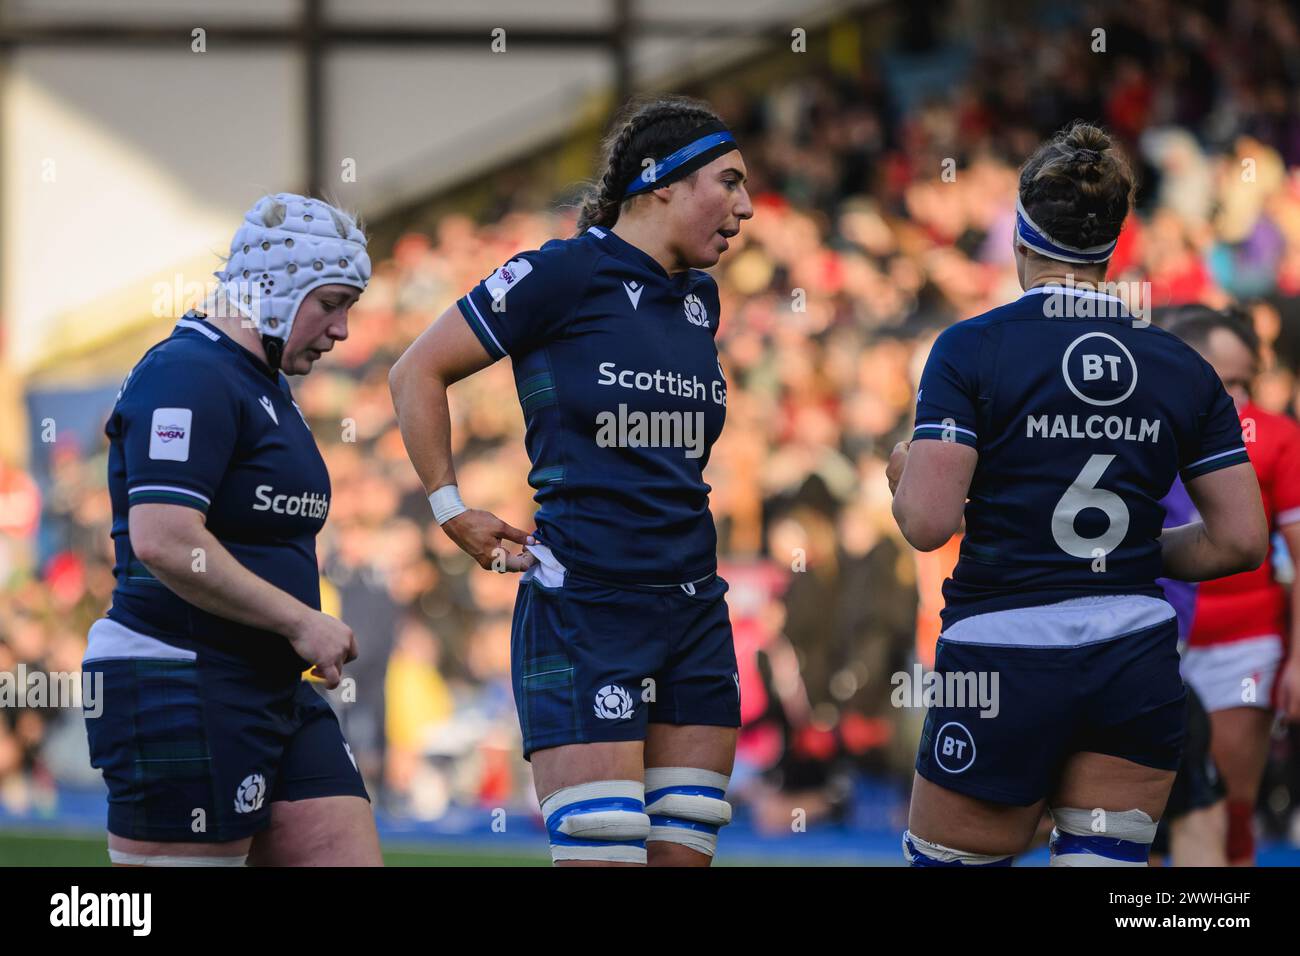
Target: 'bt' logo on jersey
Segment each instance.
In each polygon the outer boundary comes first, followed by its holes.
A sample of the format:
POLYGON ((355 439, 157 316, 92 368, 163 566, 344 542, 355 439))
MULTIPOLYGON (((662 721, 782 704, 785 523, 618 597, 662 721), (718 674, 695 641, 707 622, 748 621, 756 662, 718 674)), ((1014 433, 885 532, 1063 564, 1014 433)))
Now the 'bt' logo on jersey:
POLYGON ((276 514, 324 519, 329 510, 329 496, 320 494, 308 493, 293 496, 282 494, 275 494, 273 486, 260 484, 255 490, 257 501, 253 507, 253 511, 269 511, 276 514))
POLYGON ((1132 394, 1137 384, 1138 370, 1132 353, 1115 336, 1102 332, 1089 332, 1075 339, 1067 348, 1062 359, 1062 372, 1066 385, 1075 397, 1092 406, 1112 406, 1121 403, 1132 394))
POLYGON ((683 304, 686 317, 692 324, 708 328, 709 324, 707 311, 701 299, 693 294, 689 294, 684 300, 683 304))

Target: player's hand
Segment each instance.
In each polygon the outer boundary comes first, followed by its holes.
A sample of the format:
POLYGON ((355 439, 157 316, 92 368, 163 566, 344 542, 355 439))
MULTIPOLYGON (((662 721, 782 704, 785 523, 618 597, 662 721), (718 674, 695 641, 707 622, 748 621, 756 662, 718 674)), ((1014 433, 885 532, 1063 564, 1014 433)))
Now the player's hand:
POLYGON ((1292 657, 1278 676, 1278 706, 1284 717, 1291 722, 1300 722, 1300 658, 1292 657))
POLYGON ((896 444, 891 454, 886 471, 886 476, 891 494, 895 494, 905 466, 910 445, 910 441, 903 441, 896 444))
POLYGON ((521 545, 537 543, 535 539, 526 532, 511 526, 487 511, 471 509, 445 522, 442 527, 449 537, 484 569, 500 572, 521 572, 531 567, 537 561, 532 554, 525 551, 518 554, 511 554, 503 542, 510 541, 521 545))
POLYGON ((335 689, 341 682, 343 666, 358 657, 356 642, 351 628, 339 619, 317 611, 311 611, 303 620, 295 634, 289 636, 290 643, 299 656, 312 665, 312 674, 323 680, 329 689, 335 689))

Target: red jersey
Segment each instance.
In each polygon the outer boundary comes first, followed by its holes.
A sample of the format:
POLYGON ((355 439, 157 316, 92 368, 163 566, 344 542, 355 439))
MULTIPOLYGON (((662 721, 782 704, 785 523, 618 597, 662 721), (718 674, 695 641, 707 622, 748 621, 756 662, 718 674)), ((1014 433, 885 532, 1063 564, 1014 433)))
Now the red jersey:
MULTIPOLYGON (((1188 641, 1191 646, 1217 645, 1251 637, 1277 635, 1286 643, 1289 619, 1289 591, 1273 578, 1271 542, 1268 556, 1256 570, 1201 583, 1198 588, 1194 619, 1188 641)), ((1300 520, 1300 427, 1289 418, 1264 411, 1249 403, 1240 410, 1246 449, 1257 475, 1270 532, 1300 520)))

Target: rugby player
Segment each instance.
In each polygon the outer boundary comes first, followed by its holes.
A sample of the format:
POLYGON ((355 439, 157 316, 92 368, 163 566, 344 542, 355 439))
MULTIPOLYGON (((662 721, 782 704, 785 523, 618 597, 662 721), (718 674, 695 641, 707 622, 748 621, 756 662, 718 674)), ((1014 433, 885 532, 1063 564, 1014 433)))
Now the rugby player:
MULTIPOLYGON (((1253 865, 1255 857, 1254 812, 1267 759, 1275 711, 1281 708, 1290 720, 1300 719, 1300 656, 1294 655, 1297 622, 1291 610, 1300 579, 1294 579, 1288 589, 1276 580, 1271 559, 1253 570, 1200 585, 1182 668, 1187 683, 1199 694, 1209 712, 1211 751, 1227 790, 1226 854, 1229 865, 1253 865)), ((1242 422, 1246 448, 1258 478, 1270 532, 1282 536, 1290 555, 1300 554, 1300 426, 1285 416, 1268 413, 1251 402, 1250 391, 1258 366, 1258 339, 1248 321, 1197 306, 1185 307, 1169 321, 1168 329, 1192 346, 1213 366, 1234 402, 1242 422)))
POLYGON ((330 484, 324 461, 284 375, 308 375, 317 360, 347 336, 348 312, 370 280, 365 234, 346 213, 315 199, 282 192, 259 199, 234 237, 218 290, 201 311, 187 312, 168 338, 150 348, 127 376, 106 426, 117 580, 111 609, 90 630, 83 669, 103 677, 103 713, 86 719, 91 757, 108 785, 108 851, 116 865, 373 865, 381 862, 374 821, 364 784, 330 706, 300 675, 308 666, 332 688, 357 651, 350 627, 321 611, 315 540, 329 513, 330 484))
MULTIPOLYGON (((1226 849, 1227 819, 1225 784, 1211 752, 1211 733, 1210 718, 1194 688, 1186 686, 1187 696, 1187 724, 1182 755, 1164 812, 1158 822, 1151 850, 1151 863, 1157 865, 1167 859, 1171 866, 1222 866, 1227 864, 1226 849)), ((1180 654, 1186 654, 1186 643, 1194 619, 1197 583, 1160 578, 1159 583, 1166 599, 1176 610, 1180 654)), ((1197 518, 1196 511, 1180 479, 1176 479, 1172 487, 1161 503, 1165 510, 1164 528, 1181 527, 1197 518)))
POLYGON ((725 416, 726 384, 714 339, 720 322, 718 288, 704 269, 715 264, 753 210, 745 187, 746 169, 737 142, 714 112, 698 100, 669 96, 633 105, 606 141, 602 178, 580 212, 577 235, 514 256, 444 312, 398 360, 389 377, 403 439, 441 528, 485 569, 522 572, 512 626, 512 671, 518 718, 557 865, 708 865, 732 809, 725 798, 739 727, 739 683, 724 581, 716 572, 716 537, 703 472, 725 416), (528 534, 461 502, 451 455, 447 386, 509 355, 525 420, 537 529, 528 534), (519 555, 504 549, 503 541, 527 546, 519 555))
POLYGON ((1002 866, 1028 847, 1045 808, 1053 817, 1052 866, 1143 866, 1180 757, 1186 715, 1174 612, 1155 579, 1203 580, 1256 568, 1265 556, 1268 530, 1234 407, 1212 367, 1177 337, 1135 320, 1119 297, 1098 290, 1133 198, 1133 174, 1104 130, 1077 122, 1041 146, 1021 168, 1013 244, 1023 295, 1015 301, 945 330, 934 344, 921 377, 913 439, 896 447, 887 470, 900 530, 919 551, 940 548, 966 519, 959 561, 947 583, 935 669, 944 678, 997 674, 999 706, 981 710, 949 697, 929 709, 919 750, 903 854, 917 866, 1002 866), (1162 532, 1162 498, 1180 474, 1201 520, 1162 532))

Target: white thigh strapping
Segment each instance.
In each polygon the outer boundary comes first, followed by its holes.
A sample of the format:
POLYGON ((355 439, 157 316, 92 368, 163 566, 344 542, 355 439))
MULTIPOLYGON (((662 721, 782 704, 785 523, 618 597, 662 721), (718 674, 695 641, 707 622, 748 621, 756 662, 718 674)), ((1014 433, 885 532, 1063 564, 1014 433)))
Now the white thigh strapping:
POLYGON ((242 867, 246 864, 247 854, 236 856, 201 856, 155 855, 139 854, 110 848, 108 852, 112 863, 123 865, 161 867, 242 867))

